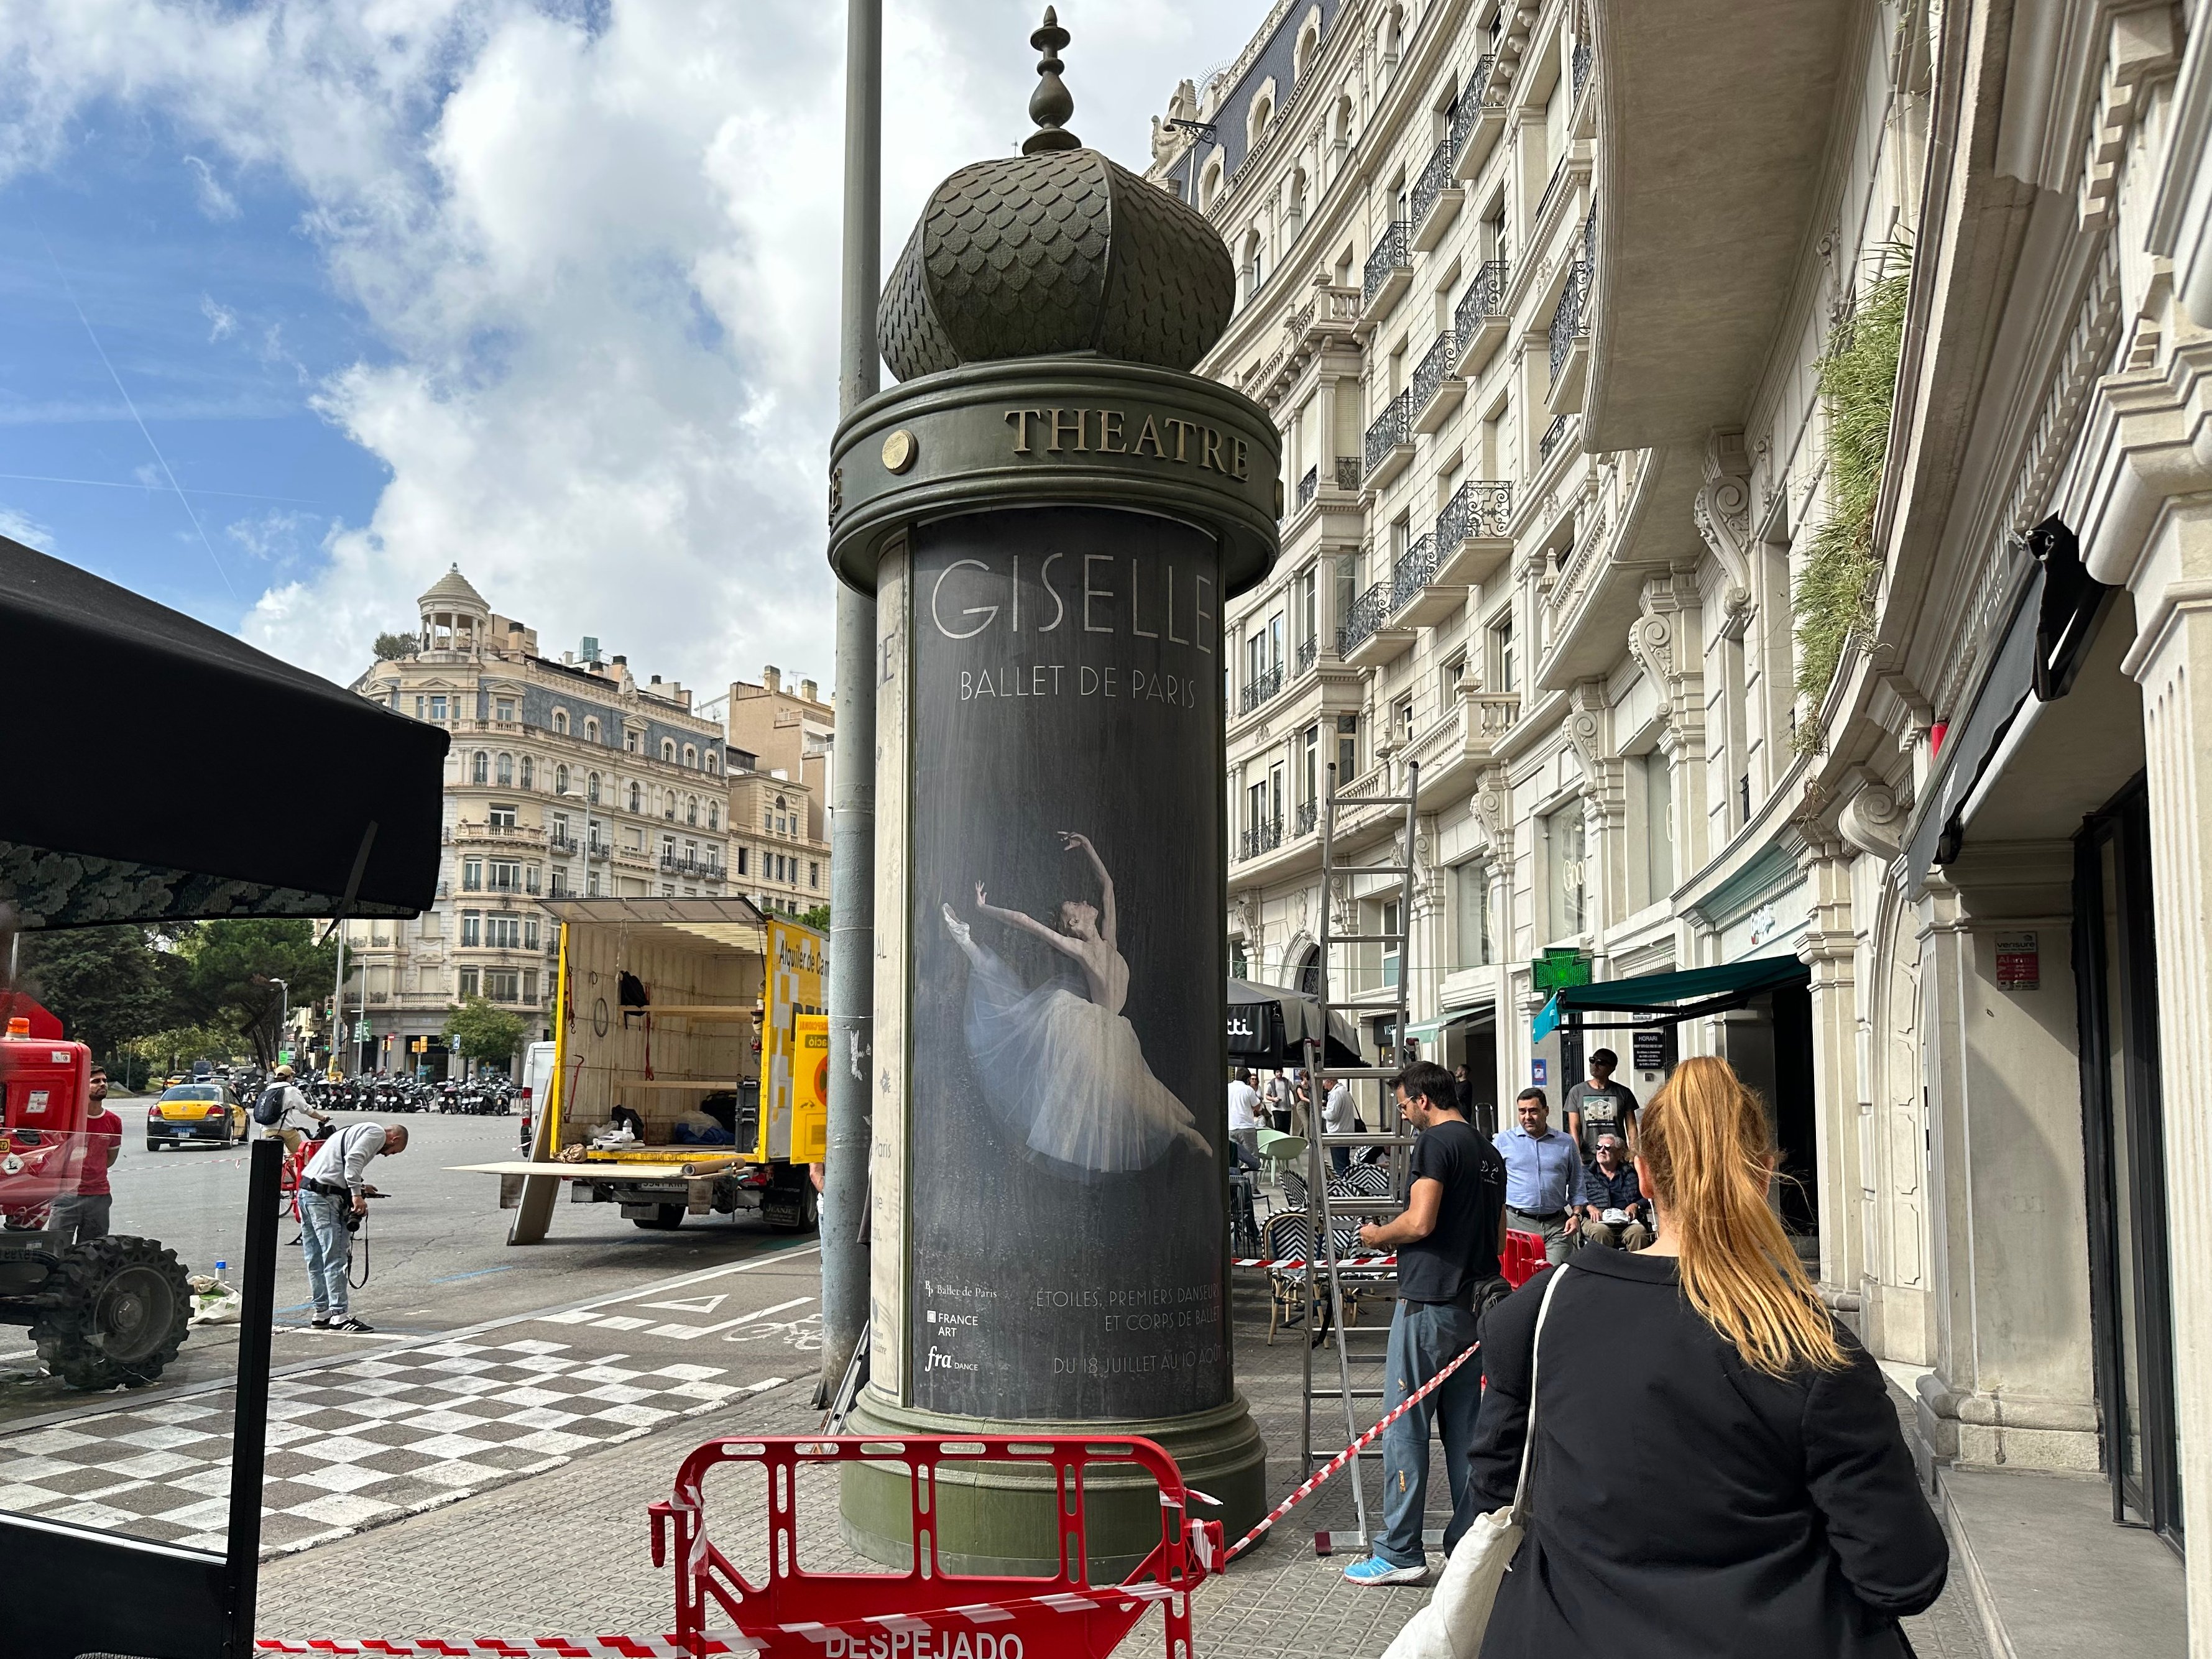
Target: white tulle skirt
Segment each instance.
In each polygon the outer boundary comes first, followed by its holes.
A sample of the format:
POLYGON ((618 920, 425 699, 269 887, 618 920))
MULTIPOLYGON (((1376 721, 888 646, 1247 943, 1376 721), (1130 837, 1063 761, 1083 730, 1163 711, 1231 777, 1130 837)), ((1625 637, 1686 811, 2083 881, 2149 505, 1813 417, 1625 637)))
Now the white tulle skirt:
POLYGON ((996 953, 974 944, 964 1030, 969 1052, 986 1098, 1006 1129, 1044 1158, 1092 1176, 1139 1171, 1160 1161, 1178 1142, 1207 1158, 1213 1152, 1186 1106, 1150 1073, 1131 1022, 1058 984, 1027 988, 996 953))

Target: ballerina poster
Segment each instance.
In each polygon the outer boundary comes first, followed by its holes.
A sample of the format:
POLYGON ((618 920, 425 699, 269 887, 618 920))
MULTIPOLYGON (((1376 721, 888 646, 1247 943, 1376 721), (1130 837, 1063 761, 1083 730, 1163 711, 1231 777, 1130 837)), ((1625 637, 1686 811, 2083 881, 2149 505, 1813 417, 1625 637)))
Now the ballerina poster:
POLYGON ((956 519, 918 535, 911 568, 913 755, 908 919, 913 992, 908 1116, 913 1403, 928 1411, 1014 1419, 1092 1420, 1173 1416, 1221 1405, 1229 1396, 1222 1201, 1221 663, 1214 544, 1180 523, 1125 514, 1039 508, 956 519))

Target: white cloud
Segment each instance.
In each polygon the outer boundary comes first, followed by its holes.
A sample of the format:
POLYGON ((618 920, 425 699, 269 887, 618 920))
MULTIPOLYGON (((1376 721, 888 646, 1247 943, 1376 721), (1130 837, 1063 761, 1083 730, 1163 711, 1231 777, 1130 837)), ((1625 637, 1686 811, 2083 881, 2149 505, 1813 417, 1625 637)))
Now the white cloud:
POLYGON ((53 553, 56 550, 54 536, 51 528, 16 509, 0 504, 0 536, 46 552, 53 553))
POLYGON ((203 215, 211 221, 220 222, 234 221, 240 217, 241 210, 234 198, 216 177, 210 165, 203 158, 191 155, 182 156, 183 163, 193 173, 197 201, 203 215))
MULTIPOLYGON (((498 609, 531 623, 551 652, 589 632, 645 669, 710 687, 769 660, 830 678, 830 580, 823 560, 826 447, 834 422, 844 9, 812 0, 612 0, 586 25, 525 0, 274 0, 214 9, 181 0, 17 0, 0 21, 0 179, 65 158, 74 111, 116 99, 174 122, 210 212, 216 170, 278 169, 310 204, 303 222, 340 296, 359 308, 386 353, 322 381, 315 405, 392 471, 369 521, 330 533, 313 572, 270 585, 240 623, 254 641, 343 681, 360 672, 374 634, 410 618, 413 596, 456 561, 498 609)), ((894 257, 928 189, 955 165, 1012 151, 1026 130, 1037 5, 1014 0, 922 0, 888 8, 884 258, 894 257)), ((1162 0, 1061 7, 1078 131, 1133 167, 1145 161, 1146 123, 1176 81, 1237 50, 1264 8, 1261 0, 1191 8, 1162 0)), ((237 326, 232 313, 204 299, 214 339, 237 326)), ((273 331, 264 352, 290 358, 273 331)))
POLYGON ((210 295, 203 294, 201 297, 201 312, 210 323, 209 342, 212 343, 226 337, 235 331, 238 320, 235 312, 215 301, 210 295))

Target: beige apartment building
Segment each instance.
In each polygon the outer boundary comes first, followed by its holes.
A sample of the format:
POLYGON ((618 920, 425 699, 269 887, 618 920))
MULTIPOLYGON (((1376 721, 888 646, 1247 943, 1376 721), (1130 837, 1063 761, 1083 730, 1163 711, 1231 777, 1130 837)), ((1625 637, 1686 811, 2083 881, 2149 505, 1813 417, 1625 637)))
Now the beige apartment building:
POLYGON ((723 726, 693 712, 691 691, 657 676, 641 683, 621 655, 601 658, 595 639, 556 659, 540 654, 535 630, 497 614, 455 567, 421 597, 417 641, 406 655, 375 663, 353 684, 356 693, 451 732, 437 903, 414 921, 349 922, 347 1024, 366 1018, 370 1035, 356 1063, 399 1071, 414 1066, 413 1039, 437 1038, 453 1004, 477 995, 523 1014, 541 1030, 555 992, 556 932, 537 901, 556 896, 717 896, 732 890, 732 769, 723 726))
POLYGON ((1268 406, 1286 435, 1283 558, 1229 620, 1230 937, 1253 978, 1314 980, 1322 905, 1341 932, 1411 933, 1401 955, 1362 945, 1328 964, 1331 994, 1411 999, 1409 1031, 1371 1012, 1364 1035, 1473 1066, 1478 1101, 1571 1081, 1603 1040, 1646 1097, 1681 1054, 1726 1054, 1770 1101, 1785 1164, 1775 1199, 1828 1299, 1888 1370, 1992 1652, 2212 1651, 2212 1551, 2186 1542, 2212 1509, 2212 1264, 2195 1246, 2210 1207, 2212 780, 2212 7, 1736 0, 1696 14, 1626 0, 1283 0, 1234 65, 1170 101, 1151 176, 1209 213, 1241 268, 1241 312, 1206 368, 1268 406), (1389 915, 1396 883, 1351 876, 1322 892, 1318 817, 1336 766, 1340 864, 1390 863, 1394 825, 1358 799, 1400 787, 1419 769, 1413 915, 1389 915))
POLYGON ((826 842, 830 769, 834 756, 835 714, 832 704, 821 697, 816 681, 802 677, 787 688, 781 671, 771 665, 763 668, 760 682, 734 681, 729 688, 726 719, 731 745, 754 756, 754 769, 802 785, 808 800, 806 833, 812 839, 826 842))

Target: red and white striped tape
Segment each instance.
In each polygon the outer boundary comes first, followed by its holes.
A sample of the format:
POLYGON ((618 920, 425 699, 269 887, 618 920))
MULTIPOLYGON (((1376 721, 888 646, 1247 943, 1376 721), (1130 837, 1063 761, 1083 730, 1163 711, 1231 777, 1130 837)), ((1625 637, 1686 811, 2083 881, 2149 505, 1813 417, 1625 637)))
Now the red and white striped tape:
POLYGON ((1459 1354, 1427 1382, 1307 1480, 1271 1512, 1226 1551, 1224 1561, 1233 1561, 1310 1494, 1345 1466, 1414 1405, 1438 1388, 1480 1350, 1479 1342, 1459 1354))
POLYGON ((805 1621, 769 1626, 753 1634, 732 1630, 704 1632, 696 1650, 669 1636, 543 1637, 515 1640, 495 1638, 467 1638, 257 1639, 257 1653, 325 1659, 703 1659, 759 1652, 769 1632, 809 1638, 826 1645, 832 1636, 866 1636, 963 1626, 978 1628, 1012 1622, 1024 1611, 1074 1613, 1127 1609, 1135 1605, 1169 1599, 1180 1592, 1173 1586, 1145 1582, 1087 1591, 1067 1591, 903 1614, 885 1614, 841 1621, 805 1621))
MULTIPOLYGON (((1232 1267, 1293 1271, 1305 1269, 1310 1264, 1308 1258, 1233 1258, 1231 1263, 1232 1267)), ((1387 1255, 1342 1257, 1338 1258, 1336 1265, 1340 1270, 1369 1270, 1395 1266, 1398 1259, 1395 1253, 1387 1255)))

